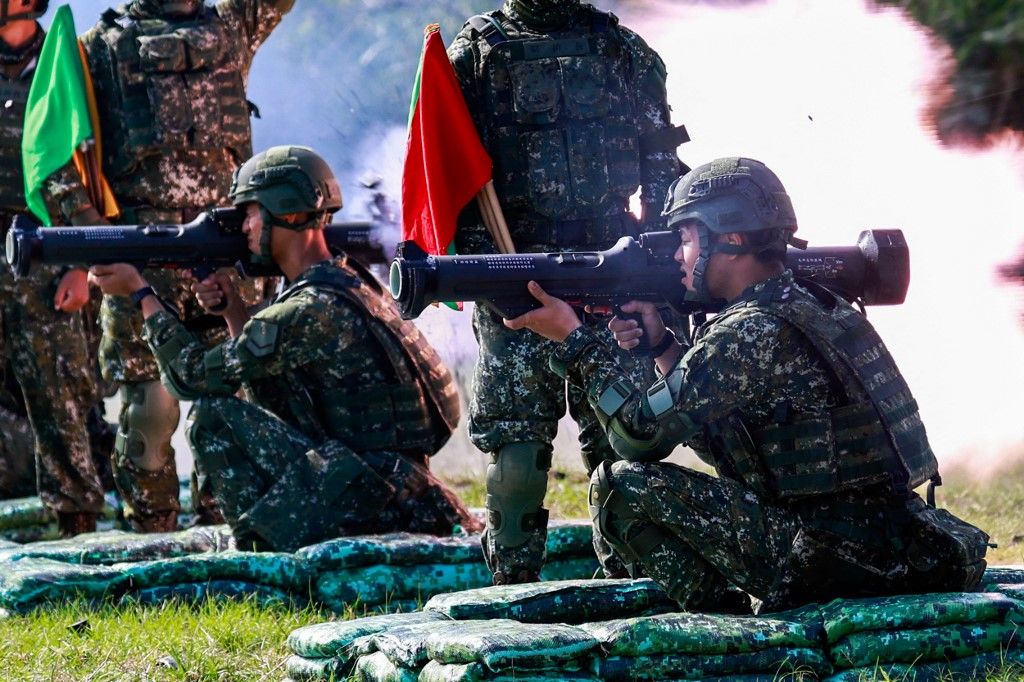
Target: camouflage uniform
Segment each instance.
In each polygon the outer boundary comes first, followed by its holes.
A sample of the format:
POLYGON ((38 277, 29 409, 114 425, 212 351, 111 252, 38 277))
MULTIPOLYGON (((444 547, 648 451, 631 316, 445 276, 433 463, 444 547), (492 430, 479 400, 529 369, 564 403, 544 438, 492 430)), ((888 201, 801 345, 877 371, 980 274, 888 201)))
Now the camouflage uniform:
POLYGON ((588 394, 623 461, 599 467, 592 478, 591 507, 596 526, 628 562, 632 574, 652 576, 687 609, 737 607, 725 590, 731 584, 763 600, 771 610, 812 601, 893 593, 974 589, 984 568, 985 534, 944 511, 927 505, 911 490, 938 473, 915 402, 884 345, 866 319, 845 301, 798 287, 788 272, 750 287, 715 318, 697 330, 693 344, 670 374, 649 390, 640 390, 587 328, 572 332, 552 357, 552 365, 588 394), (684 441, 717 470, 718 478, 672 464, 655 463, 684 441))
MULTIPOLYGON (((494 181, 517 252, 604 249, 626 234, 635 236, 642 229, 665 229, 659 215, 666 188, 681 170, 674 148, 685 140, 685 129, 671 127, 666 97, 664 63, 639 36, 622 26, 614 16, 574 2, 557 3, 560 7, 534 12, 530 2, 509 0, 502 9, 472 18, 455 39, 448 52, 475 123, 494 162, 494 181), (628 213, 629 197, 642 187, 643 223, 628 213), (558 15, 549 23, 543 20, 545 10, 558 15)), ((488 478, 489 527, 483 547, 497 583, 535 579, 542 565, 547 516, 541 504, 558 420, 565 412, 566 390, 564 381, 550 372, 545 361, 552 346, 527 331, 509 331, 493 313, 478 306, 472 322, 480 350, 470 408, 469 434, 476 446, 492 455, 488 478), (528 464, 512 464, 511 457, 533 460, 528 464)), ((614 456, 581 393, 569 388, 570 413, 580 426, 580 440, 587 470, 614 456)), ((455 240, 460 253, 494 253, 496 249, 475 205, 463 212, 455 240)), ((636 367, 636 381, 643 382, 643 367, 636 367)), ((609 563, 605 571, 618 572, 609 563)))
MULTIPOLYGON (((19 414, 20 401, 12 394, 1 419, 3 444, 0 448, 4 462, 0 466, 0 495, 25 493, 25 481, 35 465, 40 496, 49 509, 62 514, 97 514, 103 506, 103 492, 86 433, 86 411, 98 401, 90 375, 81 317, 53 310, 53 300, 60 273, 57 268, 37 268, 30 276, 17 280, 0 254, 0 361, 11 369, 23 392, 25 416, 19 414)), ((21 143, 25 105, 34 70, 34 59, 16 79, 0 74, 0 88, 5 106, 0 109, 0 226, 8 227, 14 214, 26 212, 21 155, 21 143)), ((40 28, 38 40, 28 49, 38 52, 43 36, 40 28)))
POLYGON ((251 318, 236 338, 209 350, 190 335, 174 316, 161 310, 146 320, 146 336, 160 364, 165 382, 179 398, 195 400, 187 428, 202 488, 211 492, 241 544, 287 551, 337 535, 407 530, 447 535, 458 525, 473 528, 476 524, 454 494, 430 473, 427 458, 446 441, 458 418, 458 396, 451 376, 413 325, 400 320, 394 305, 380 289, 369 286, 373 276, 357 272, 339 259, 311 266, 268 307, 251 318), (256 405, 243 402, 233 395, 241 385, 256 405))
MULTIPOLYGON (((234 167, 251 155, 250 103, 245 99, 245 86, 254 54, 292 6, 295 0, 220 0, 214 8, 199 4, 195 16, 182 17, 162 12, 162 0, 136 0, 121 8, 107 11, 97 25, 82 37, 95 87, 103 138, 104 170, 122 210, 120 223, 187 223, 204 209, 225 205, 234 167)), ((179 509, 177 473, 170 439, 178 420, 178 404, 160 387, 158 367, 142 337, 142 317, 126 298, 107 296, 101 310, 102 339, 99 353, 104 379, 122 384, 122 409, 114 462, 115 479, 126 504, 126 516, 138 531, 172 530, 179 509)), ((227 338, 221 318, 204 315, 189 289, 192 280, 179 271, 152 271, 145 276, 161 296, 203 341, 212 345, 227 338)), ((76 172, 69 166, 48 179, 49 200, 67 223, 89 222, 92 206, 76 172)), ((250 280, 240 286, 243 299, 251 305, 263 301, 271 284, 250 280)), ((200 514, 216 519, 216 510, 206 509, 200 514)))

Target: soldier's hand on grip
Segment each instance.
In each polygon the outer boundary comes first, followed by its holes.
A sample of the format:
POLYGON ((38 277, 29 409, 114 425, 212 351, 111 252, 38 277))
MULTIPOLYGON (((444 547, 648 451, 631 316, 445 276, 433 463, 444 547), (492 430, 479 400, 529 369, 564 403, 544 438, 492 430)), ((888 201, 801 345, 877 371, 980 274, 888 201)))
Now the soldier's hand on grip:
POLYGON ((625 319, 617 315, 609 321, 608 326, 618 344, 622 349, 631 350, 639 346, 641 337, 646 335, 652 347, 658 345, 662 340, 666 332, 666 327, 657 306, 651 302, 631 301, 618 308, 624 313, 639 314, 643 321, 642 325, 635 319, 625 319))
POLYGON ((201 282, 194 282, 190 289, 196 295, 196 299, 205 311, 217 315, 226 315, 231 311, 244 310, 245 306, 237 288, 229 276, 220 272, 214 272, 201 282))
POLYGON ((195 294, 198 304, 208 313, 227 316, 230 312, 236 312, 245 308, 233 281, 230 276, 216 271, 201 281, 194 282, 191 286, 191 291, 195 294))

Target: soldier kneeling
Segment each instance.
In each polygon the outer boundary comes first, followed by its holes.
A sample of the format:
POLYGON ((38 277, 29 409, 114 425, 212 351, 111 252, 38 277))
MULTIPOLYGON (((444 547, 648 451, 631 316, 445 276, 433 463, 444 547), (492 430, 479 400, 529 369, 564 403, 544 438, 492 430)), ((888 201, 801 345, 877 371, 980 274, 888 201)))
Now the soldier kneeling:
POLYGON ((904 593, 972 590, 982 578, 988 535, 920 498, 913 490, 930 479, 937 484, 937 466, 913 396, 883 342, 865 317, 846 301, 813 284, 797 282, 785 267, 786 248, 798 226, 791 202, 779 179, 762 162, 730 157, 695 168, 671 187, 664 215, 682 237, 675 258, 690 295, 719 314, 698 329, 692 342, 674 339, 652 303, 630 302, 622 311, 641 314, 643 322, 615 318, 608 324, 622 348, 631 349, 646 334, 663 380, 648 388, 634 385, 612 355, 564 302, 547 295, 533 282, 531 288, 544 307, 505 323, 514 328, 528 327, 559 343, 550 361, 554 369, 586 392, 622 462, 600 465, 591 480, 591 513, 599 530, 627 563, 633 576, 649 575, 688 610, 749 610, 745 592, 760 598, 767 610, 816 601, 904 593), (719 473, 717 477, 661 461, 680 443, 688 444, 719 473))
POLYGON ((352 261, 330 254, 321 230, 342 204, 339 186, 329 166, 309 148, 282 145, 257 155, 238 168, 231 191, 232 202, 247 212, 243 228, 253 254, 276 263, 290 283, 268 308, 250 316, 228 276, 216 274, 192 286, 202 307, 225 318, 232 339, 208 350, 167 310, 137 270, 129 265, 95 266, 89 276, 107 294, 129 296, 143 309, 146 341, 152 346, 165 384, 177 399, 194 401, 187 428, 201 489, 212 494, 242 548, 287 551, 331 537, 402 530, 447 535, 457 526, 476 531, 479 525, 453 493, 430 473, 428 460, 447 440, 459 417, 455 384, 435 353, 411 323, 403 322, 376 280, 352 261), (252 403, 234 397, 243 387, 252 403))

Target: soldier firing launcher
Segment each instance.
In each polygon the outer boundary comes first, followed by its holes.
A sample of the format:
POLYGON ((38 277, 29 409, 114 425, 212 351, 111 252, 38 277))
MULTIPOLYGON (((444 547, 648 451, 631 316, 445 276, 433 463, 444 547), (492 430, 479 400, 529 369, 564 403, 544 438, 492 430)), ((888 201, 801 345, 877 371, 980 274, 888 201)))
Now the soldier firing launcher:
MULTIPOLYGON (((192 269, 200 278, 221 267, 232 267, 240 263, 246 274, 252 276, 273 276, 282 274, 273 264, 254 264, 242 227, 244 212, 235 208, 221 208, 202 213, 190 223, 116 226, 39 227, 31 218, 21 215, 15 217, 7 234, 6 253, 8 261, 18 276, 26 276, 34 263, 88 265, 127 262, 142 268, 171 268, 192 269)), ((342 250, 366 264, 385 263, 383 248, 372 241, 373 224, 368 222, 331 224, 325 228, 325 238, 330 247, 342 250)))
MULTIPOLYGON (((688 301, 678 264, 672 258, 679 244, 678 231, 641 233, 638 240, 626 236, 606 251, 499 255, 429 256, 411 241, 401 243, 390 270, 390 289, 405 319, 417 318, 426 306, 434 302, 481 301, 504 318, 512 318, 540 306, 527 290, 529 280, 536 280, 548 293, 578 306, 591 305, 615 308, 633 299, 667 305, 683 315, 699 311, 695 303, 688 301)), ((868 230, 861 233, 855 246, 788 249, 787 265, 798 279, 813 281, 849 299, 868 305, 891 305, 903 303, 909 284, 909 252, 901 230, 868 230)))

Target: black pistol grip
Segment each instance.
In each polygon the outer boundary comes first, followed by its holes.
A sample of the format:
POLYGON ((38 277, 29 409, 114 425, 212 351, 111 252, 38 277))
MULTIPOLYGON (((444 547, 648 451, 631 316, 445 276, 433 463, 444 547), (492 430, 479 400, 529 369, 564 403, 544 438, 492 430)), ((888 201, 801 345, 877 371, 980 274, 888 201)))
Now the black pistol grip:
POLYGON ((642 333, 638 340, 638 345, 631 350, 631 353, 639 355, 649 355, 651 348, 649 338, 643 324, 643 318, 642 313, 626 313, 618 306, 614 306, 615 315, 621 319, 636 321, 642 333))

